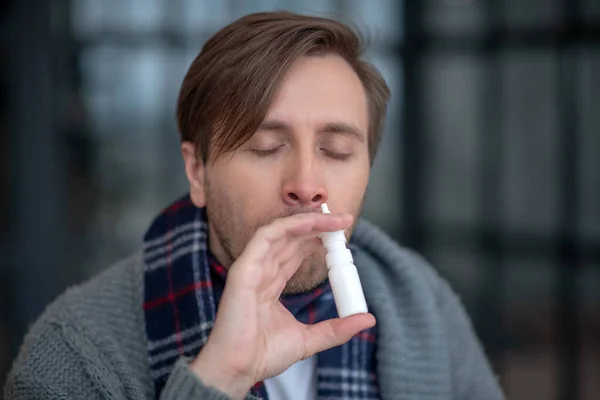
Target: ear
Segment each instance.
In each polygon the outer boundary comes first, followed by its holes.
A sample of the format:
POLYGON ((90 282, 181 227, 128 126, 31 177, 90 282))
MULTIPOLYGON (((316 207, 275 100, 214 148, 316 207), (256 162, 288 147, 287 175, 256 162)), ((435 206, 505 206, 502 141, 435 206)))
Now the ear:
POLYGON ((190 185, 190 197, 195 206, 201 208, 206 206, 205 174, 205 167, 203 161, 196 158, 196 149, 194 144, 190 142, 183 142, 181 145, 181 150, 185 168, 186 175, 190 185))

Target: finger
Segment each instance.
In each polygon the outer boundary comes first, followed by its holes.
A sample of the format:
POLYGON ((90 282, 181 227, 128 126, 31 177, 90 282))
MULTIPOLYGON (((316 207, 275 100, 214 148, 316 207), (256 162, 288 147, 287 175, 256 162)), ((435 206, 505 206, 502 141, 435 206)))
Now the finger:
POLYGON ((305 325, 305 332, 304 336, 305 350, 304 358, 307 358, 319 352, 341 345, 345 343, 358 333, 375 325, 376 321, 374 316, 368 313, 354 315, 344 318, 335 318, 312 325, 305 325))
POLYGON ((317 237, 318 233, 311 232, 302 236, 298 236, 287 240, 283 240, 272 246, 275 249, 270 249, 265 255, 262 260, 248 261, 252 259, 248 256, 244 257, 240 256, 229 271, 228 281, 231 285, 238 284, 247 287, 253 287, 259 289, 268 289, 268 292, 263 294, 268 298, 278 299, 287 282, 297 270, 304 259, 318 247, 322 243, 317 237))
MULTIPOLYGON (((242 272, 236 269, 235 273, 246 277, 249 275, 258 275, 256 269, 260 269, 260 278, 262 287, 269 287, 275 280, 284 282, 277 282, 276 286, 280 284, 285 285, 287 281, 295 272, 307 256, 315 251, 322 243, 317 237, 318 233, 314 232, 284 240, 275 243, 262 260, 256 262, 256 266, 252 267, 246 267, 242 272)), ((241 264, 240 262, 235 264, 241 264)))
POLYGON ((302 263, 307 257, 314 253, 323 245, 322 241, 318 238, 319 232, 309 232, 307 234, 296 236, 287 240, 280 240, 277 247, 278 251, 271 252, 271 256, 268 256, 267 262, 270 262, 271 267, 276 266, 278 273, 273 289, 277 299, 291 277, 295 274, 302 263))
POLYGON ((285 252, 290 253, 286 256, 281 256, 281 260, 277 268, 278 272, 270 289, 269 294, 272 298, 278 300, 285 287, 290 279, 298 269, 307 256, 315 252, 321 244, 321 242, 318 238, 314 237, 312 238, 301 242, 297 245, 286 247, 285 252))
POLYGON ((328 232, 347 228, 351 226, 353 217, 349 214, 328 214, 307 213, 279 219, 268 225, 259 228, 238 259, 243 259, 250 265, 257 265, 262 263, 272 250, 274 245, 279 241, 291 240, 294 236, 302 239, 303 235, 311 235, 315 236, 323 232, 328 232))
POLYGON ((310 213, 305 213, 278 219, 270 224, 259 228, 255 236, 258 240, 262 239, 272 243, 279 240, 307 234, 313 232, 319 233, 337 231, 335 230, 345 229, 351 226, 353 218, 351 214, 332 214, 310 213))
POLYGON ((318 241, 319 232, 311 232, 305 234, 288 237, 283 238, 275 242, 273 242, 271 248, 266 256, 265 261, 274 261, 278 263, 284 263, 291 259, 293 255, 297 253, 297 251, 305 247, 306 242, 318 241))
MULTIPOLYGON (((314 236, 312 237, 307 237, 302 240, 295 241, 294 243, 284 249, 279 256, 279 276, 286 282, 291 278, 305 259, 316 252, 318 248, 322 246, 321 240, 314 236)), ((326 261, 323 258, 323 263, 326 261)))
POLYGON ((278 265, 286 263, 299 256, 303 259, 315 249, 317 245, 322 245, 321 241, 318 237, 319 233, 315 232, 309 232, 309 233, 279 241, 269 252, 265 261, 271 261, 278 265))

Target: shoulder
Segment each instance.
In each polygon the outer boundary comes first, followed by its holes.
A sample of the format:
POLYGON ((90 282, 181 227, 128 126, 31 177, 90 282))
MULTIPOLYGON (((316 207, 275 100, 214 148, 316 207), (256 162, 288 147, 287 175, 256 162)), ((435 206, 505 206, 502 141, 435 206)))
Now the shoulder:
POLYGON ((143 284, 142 262, 141 253, 136 253, 123 259, 86 281, 69 288, 48 306, 31 328, 30 333, 34 333, 48 324, 81 326, 87 323, 92 323, 95 327, 109 326, 114 323, 119 323, 134 317, 138 310, 142 296, 143 284))
POLYGON ((367 275, 380 275, 391 285, 397 286, 416 285, 423 289, 428 289, 432 294, 437 292, 440 286, 444 287, 448 285, 432 265, 420 254, 413 250, 403 246, 398 243, 380 228, 364 219, 360 219, 357 225, 351 241, 351 245, 358 259, 369 265, 363 273, 367 275))
POLYGON ((136 388, 144 384, 146 352, 142 304, 143 279, 141 254, 137 253, 110 267, 91 279, 68 289, 49 305, 28 331, 7 381, 6 391, 10 392, 32 387, 70 392, 76 387, 88 393, 106 390, 108 395, 127 386, 136 388), (132 382, 122 381, 123 375, 132 382))
POLYGON ((419 320, 436 331, 450 319, 458 318, 468 319, 459 298, 451 286, 422 255, 415 251, 400 245, 378 227, 362 219, 357 226, 353 240, 355 259, 361 278, 366 296, 371 298, 371 304, 387 315, 399 312, 405 316, 410 315, 410 320, 419 320))
MULTIPOLYGON (((436 376, 438 388, 446 388, 458 398, 502 398, 502 394, 467 314, 460 300, 446 281, 421 255, 398 244, 380 229, 362 219, 357 226, 352 241, 355 258, 365 293, 375 314, 383 317, 378 319, 379 334, 378 339, 380 362, 400 370, 402 366, 397 364, 398 355, 402 354, 403 363, 414 366, 421 365, 432 374, 429 381, 423 383, 424 387, 430 386, 436 370, 442 374, 436 376), (418 353, 407 349, 419 349, 418 353), (443 364, 447 369, 438 369, 443 364)), ((395 383, 393 376, 388 380, 391 388, 395 383)))

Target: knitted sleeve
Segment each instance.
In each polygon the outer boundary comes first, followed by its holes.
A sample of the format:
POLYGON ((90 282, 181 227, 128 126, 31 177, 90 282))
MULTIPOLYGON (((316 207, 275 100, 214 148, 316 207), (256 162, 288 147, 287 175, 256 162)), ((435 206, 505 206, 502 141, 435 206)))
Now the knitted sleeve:
POLYGON ((183 358, 177 362, 173 371, 169 378, 165 387, 162 392, 161 400, 182 399, 198 399, 221 400, 226 400, 230 399, 227 395, 213 388, 203 385, 201 381, 191 370, 183 358))
MULTIPOLYGON (((4 390, 4 400, 27 400, 31 399, 52 400, 80 399, 85 400, 105 399, 128 400, 150 400, 152 391, 128 383, 128 376, 134 375, 135 371, 128 373, 114 366, 101 354, 101 350, 94 347, 81 331, 75 327, 55 322, 41 322, 36 325, 27 336, 19 354, 8 377, 4 390)), ((203 385, 200 379, 195 376, 184 362, 180 361, 171 375, 161 396, 161 400, 188 399, 224 400, 228 397, 219 391, 203 385)))
POLYGON ((62 334, 62 328, 59 324, 45 323, 37 326, 27 337, 8 377, 4 389, 4 396, 6 400, 45 399, 51 400, 68 399, 84 399, 89 400, 102 399, 105 392, 111 393, 111 388, 99 389, 93 378, 89 376, 83 365, 87 361, 79 358, 74 350, 69 347, 62 334))

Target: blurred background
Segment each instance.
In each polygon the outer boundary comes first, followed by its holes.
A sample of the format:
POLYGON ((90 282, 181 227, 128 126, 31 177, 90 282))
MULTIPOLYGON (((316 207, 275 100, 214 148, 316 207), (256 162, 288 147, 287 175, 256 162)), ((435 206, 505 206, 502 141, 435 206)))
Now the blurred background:
POLYGON ((600 393, 600 0, 314 0, 310 1, 106 0, 1 0, 0 5, 0 387, 27 328, 53 298, 69 286, 90 277, 140 246, 142 235, 155 213, 186 190, 174 117, 175 100, 183 74, 206 39, 225 24, 251 11, 281 9, 339 17, 369 31, 371 45, 368 57, 380 68, 394 92, 385 135, 373 172, 364 214, 403 244, 422 253, 454 287, 463 300, 509 399, 598 399, 600 393))

